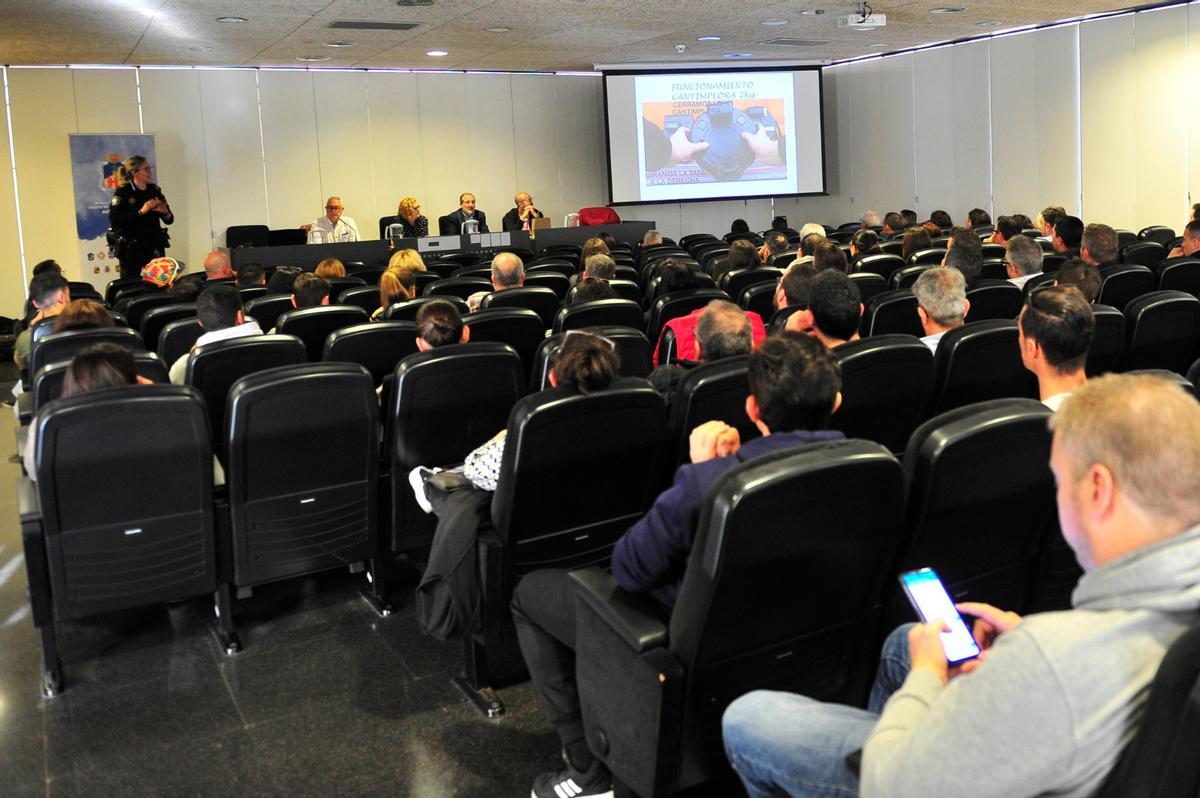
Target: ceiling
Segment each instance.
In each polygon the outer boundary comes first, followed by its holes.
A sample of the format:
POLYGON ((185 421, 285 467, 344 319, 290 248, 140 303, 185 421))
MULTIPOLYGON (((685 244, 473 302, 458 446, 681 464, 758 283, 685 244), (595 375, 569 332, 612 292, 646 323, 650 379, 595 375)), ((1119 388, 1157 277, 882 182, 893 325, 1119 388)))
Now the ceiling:
POLYGON ((0 61, 7 64, 95 64, 459 69, 521 71, 592 70, 595 64, 721 62, 725 53, 751 53, 753 58, 729 61, 734 64, 784 60, 839 60, 1125 8, 1129 0, 878 0, 873 10, 888 16, 885 29, 865 31, 837 28, 837 17, 854 12, 854 3, 763 0, 509 0, 431 0, 400 0, 309 0, 4 0, 0 61), (327 26, 337 20, 417 24, 412 30, 334 30, 327 26), (778 36, 824 42, 802 48, 761 44, 778 36), (961 13, 932 14, 929 9, 943 5, 966 6, 961 13), (222 16, 240 16, 248 21, 234 24, 215 21, 222 16), (719 43, 697 42, 704 35, 719 35, 719 43), (354 43, 346 48, 324 46, 333 40, 354 43), (308 55, 328 60, 305 63, 298 59, 308 55), (764 26, 761 20, 784 20, 784 25, 764 26), (426 55, 434 49, 447 51, 443 58, 426 55), (819 8, 823 14, 802 15, 819 8))

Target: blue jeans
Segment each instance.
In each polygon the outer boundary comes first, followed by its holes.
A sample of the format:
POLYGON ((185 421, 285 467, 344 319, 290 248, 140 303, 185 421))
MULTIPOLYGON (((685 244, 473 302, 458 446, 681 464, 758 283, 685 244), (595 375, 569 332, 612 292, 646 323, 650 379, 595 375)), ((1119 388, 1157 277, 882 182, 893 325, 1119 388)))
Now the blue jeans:
POLYGON ((845 756, 861 749, 877 721, 887 700, 902 684, 910 669, 907 635, 910 624, 899 627, 890 634, 882 649, 880 666, 866 709, 825 703, 796 694, 762 690, 749 693, 735 700, 725 711, 722 723, 726 753, 751 798, 771 796, 858 796, 859 778, 845 763, 845 756))

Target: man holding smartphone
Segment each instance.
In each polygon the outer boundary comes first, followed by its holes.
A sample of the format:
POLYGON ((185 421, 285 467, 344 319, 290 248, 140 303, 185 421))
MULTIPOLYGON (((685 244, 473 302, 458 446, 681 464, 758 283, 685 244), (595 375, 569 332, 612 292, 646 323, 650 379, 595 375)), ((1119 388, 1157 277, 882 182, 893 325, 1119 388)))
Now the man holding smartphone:
POLYGON ((1108 375, 1076 390, 1049 423, 1054 434, 1050 463, 1058 485, 1057 502, 1062 532, 1085 572, 1074 591, 1071 610, 1024 617, 983 604, 963 603, 957 610, 976 619, 973 633, 982 655, 950 669, 941 640, 943 621, 897 628, 886 642, 867 710, 823 703, 788 693, 754 691, 731 703, 723 718, 726 752, 751 796, 828 794, 876 796, 951 795, 990 796, 1091 795, 1101 786, 1136 729, 1151 681, 1167 649, 1195 620, 1200 604, 1200 405, 1173 382, 1150 376, 1108 375), (852 767, 861 750, 861 777, 852 767))

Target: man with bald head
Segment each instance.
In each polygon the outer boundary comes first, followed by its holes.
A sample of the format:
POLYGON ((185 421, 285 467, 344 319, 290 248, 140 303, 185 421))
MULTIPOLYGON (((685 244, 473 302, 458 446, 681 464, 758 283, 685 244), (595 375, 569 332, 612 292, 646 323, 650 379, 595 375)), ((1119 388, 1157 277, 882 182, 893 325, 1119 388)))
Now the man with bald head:
MULTIPOLYGON (((523 286, 524 280, 524 271, 522 259, 512 252, 501 252, 494 257, 491 266, 491 280, 493 291, 497 292, 512 288, 519 288, 523 286)), ((468 307, 471 312, 477 311, 484 297, 491 293, 485 291, 472 294, 467 299, 468 307)))
POLYGON ((312 223, 301 227, 308 232, 308 243, 332 243, 355 242, 360 238, 357 226, 353 219, 344 215, 344 206, 340 197, 332 196, 327 199, 325 206, 325 215, 317 219, 312 223))
POLYGON ((532 226, 532 220, 540 218, 544 218, 544 214, 534 206, 532 196, 527 192, 521 191, 514 196, 515 207, 508 212, 502 219, 502 230, 507 231, 529 230, 532 226))
POLYGON ((207 282, 234 278, 235 274, 232 268, 229 256, 225 253, 218 251, 212 251, 204 258, 203 265, 207 282))

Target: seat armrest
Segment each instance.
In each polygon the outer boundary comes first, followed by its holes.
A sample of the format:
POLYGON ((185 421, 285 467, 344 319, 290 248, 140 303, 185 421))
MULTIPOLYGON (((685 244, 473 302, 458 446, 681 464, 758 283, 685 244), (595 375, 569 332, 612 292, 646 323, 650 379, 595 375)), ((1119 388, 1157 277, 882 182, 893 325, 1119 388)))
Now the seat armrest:
POLYGON ((26 476, 17 480, 16 488, 32 620, 35 628, 53 625, 53 600, 45 535, 35 482, 26 476))
POLYGON ((16 405, 19 424, 23 427, 28 426, 33 416, 33 393, 30 391, 25 391, 17 396, 16 405))
POLYGON ((23 525, 30 522, 36 523, 40 521, 41 514, 36 485, 33 480, 28 477, 21 477, 16 484, 16 492, 19 516, 23 525))
POLYGON ((651 598, 627 592, 620 588, 612 575, 597 568, 585 568, 570 573, 576 598, 576 612, 586 610, 600 618, 633 652, 640 653, 667 645, 668 627, 660 617, 665 610, 651 598))

